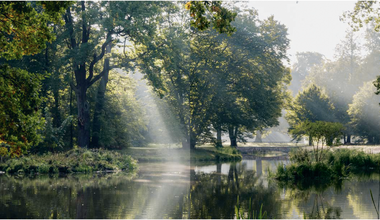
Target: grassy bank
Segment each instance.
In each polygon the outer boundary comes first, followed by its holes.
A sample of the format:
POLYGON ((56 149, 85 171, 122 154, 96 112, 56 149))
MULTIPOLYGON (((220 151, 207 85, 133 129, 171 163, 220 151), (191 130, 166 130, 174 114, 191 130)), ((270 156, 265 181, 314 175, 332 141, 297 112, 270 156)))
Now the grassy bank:
POLYGON ((34 174, 71 173, 88 173, 100 171, 101 172, 114 172, 121 171, 132 172, 137 169, 137 161, 142 162, 179 161, 214 161, 218 162, 225 161, 240 161, 242 157, 239 151, 233 148, 227 147, 219 149, 212 147, 205 147, 192 150, 187 150, 176 147, 169 148, 158 145, 154 145, 146 147, 133 147, 122 151, 97 149, 96 150, 76 149, 60 153, 50 153, 42 155, 25 155, 19 158, 9 159, 0 164, 0 171, 12 174, 17 173, 34 174))
POLYGON ((137 168, 137 161, 130 156, 113 151, 99 149, 93 150, 79 149, 75 149, 67 152, 41 155, 26 155, 19 158, 8 159, 8 160, 0 164, 0 171, 8 173, 21 173, 30 174, 37 173, 41 174, 56 173, 87 173, 99 171, 106 172, 113 172, 122 171, 131 172, 137 168))
POLYGON ((122 153, 130 155, 136 159, 140 162, 148 162, 171 161, 241 161, 242 157, 239 151, 233 148, 229 147, 225 147, 218 149, 211 147, 201 147, 191 150, 179 148, 168 148, 161 146, 150 146, 146 147, 132 147, 125 150, 122 153))
POLYGON ((318 155, 312 151, 303 149, 299 149, 290 153, 290 159, 291 163, 286 166, 281 164, 277 167, 277 171, 274 175, 275 178, 281 181, 287 181, 295 184, 322 183, 326 183, 341 179, 347 178, 352 174, 358 174, 378 172, 380 168, 380 154, 372 154, 361 151, 344 149, 318 151, 318 155))

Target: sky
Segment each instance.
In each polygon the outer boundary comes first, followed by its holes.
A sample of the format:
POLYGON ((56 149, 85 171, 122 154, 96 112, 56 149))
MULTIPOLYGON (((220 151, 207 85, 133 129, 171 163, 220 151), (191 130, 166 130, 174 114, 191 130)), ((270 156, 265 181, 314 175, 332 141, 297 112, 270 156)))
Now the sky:
POLYGON ((324 55, 328 59, 333 60, 335 47, 340 41, 344 39, 346 32, 349 28, 347 22, 340 21, 340 17, 344 12, 353 10, 356 1, 299 1, 250 1, 248 4, 258 10, 259 16, 260 19, 264 19, 274 14, 274 18, 287 27, 290 41, 289 57, 291 61, 291 64, 295 62, 295 54, 298 52, 304 52, 308 51, 313 52, 318 52, 324 55))

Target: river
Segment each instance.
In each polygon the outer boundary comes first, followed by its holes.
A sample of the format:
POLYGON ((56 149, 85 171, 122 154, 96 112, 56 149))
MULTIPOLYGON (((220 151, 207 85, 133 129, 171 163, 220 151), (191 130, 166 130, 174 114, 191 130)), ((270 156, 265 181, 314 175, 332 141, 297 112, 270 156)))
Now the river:
POLYGON ((275 170, 277 164, 289 162, 282 157, 263 156, 243 160, 237 163, 225 163, 217 164, 213 163, 195 164, 174 162, 152 163, 140 163, 138 172, 134 176, 121 173, 113 174, 103 174, 56 176, 46 176, 24 177, 0 175, 0 218, 176 218, 235 218, 235 208, 239 196, 239 205, 243 213, 252 210, 256 216, 261 208, 268 218, 342 218, 346 219, 357 218, 378 218, 377 214, 369 192, 371 188, 376 206, 379 201, 379 175, 374 175, 367 177, 354 177, 332 186, 301 188, 296 186, 282 186, 272 179, 268 179, 268 173, 275 170), (252 206, 250 210, 249 200, 252 206))

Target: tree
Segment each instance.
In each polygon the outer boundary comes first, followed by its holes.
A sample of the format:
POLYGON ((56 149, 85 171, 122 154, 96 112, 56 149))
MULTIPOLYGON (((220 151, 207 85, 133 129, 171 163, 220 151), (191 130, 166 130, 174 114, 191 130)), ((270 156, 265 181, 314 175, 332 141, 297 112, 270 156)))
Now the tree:
POLYGON ((64 11, 73 2, 67 1, 62 2, 44 1, 38 2, 38 7, 33 7, 32 4, 24 1, 16 2, 5 1, 0 3, 0 58, 3 57, 7 59, 20 59, 22 56, 27 55, 36 54, 46 47, 46 42, 52 42, 55 38, 54 34, 48 24, 51 22, 60 23, 61 15, 64 11))
POLYGON ((306 135, 312 137, 313 153, 314 151, 315 161, 319 162, 322 160, 324 155, 323 148, 325 145, 329 146, 333 146, 335 140, 343 134, 344 127, 341 123, 335 122, 318 121, 312 122, 306 120, 297 124, 290 132, 294 138, 299 140, 302 136, 306 135))
POLYGON ((214 84, 213 88, 218 91, 213 99, 214 107, 214 118, 212 122, 216 130, 220 132, 222 125, 226 126, 231 140, 231 146, 236 147, 238 138, 244 141, 242 134, 242 130, 249 131, 260 130, 266 127, 270 127, 278 124, 278 119, 281 115, 281 110, 287 95, 285 91, 286 87, 290 80, 289 70, 283 65, 282 61, 287 59, 286 52, 289 41, 286 36, 287 32, 286 27, 280 24, 271 17, 265 20, 261 21, 257 18, 257 13, 251 10, 247 13, 243 13, 239 11, 239 15, 234 23, 237 29, 236 33, 233 36, 221 39, 219 44, 226 44, 224 51, 220 57, 224 57, 220 61, 214 64, 217 83, 214 84))
POLYGON ((0 140, 2 156, 9 155, 10 157, 19 156, 27 152, 31 147, 36 145, 42 140, 39 132, 42 128, 44 120, 41 116, 41 109, 38 108, 43 100, 39 97, 39 93, 41 86, 41 75, 31 74, 24 70, 9 67, 8 65, 0 65, 0 140))
POLYGON ((313 68, 322 65, 324 61, 324 57, 322 54, 314 52, 304 52, 300 53, 296 54, 297 61, 292 67, 291 76, 292 74, 292 80, 290 84, 289 89, 292 91, 294 96, 300 91, 302 83, 308 75, 309 75, 313 68))
POLYGON ((334 115, 336 121, 341 123, 346 127, 345 134, 345 143, 350 143, 351 141, 352 130, 349 123, 350 119, 349 115, 347 114, 348 104, 352 102, 352 98, 363 79, 368 74, 363 74, 362 67, 363 69, 360 53, 360 46, 357 41, 357 36, 351 31, 347 31, 345 39, 341 41, 341 43, 337 45, 335 52, 335 61, 326 60, 323 65, 315 66, 305 80, 305 86, 311 83, 313 83, 323 89, 329 97, 331 102, 334 106, 334 111, 330 113, 334 115))
MULTIPOLYGON (((90 141, 90 106, 87 99, 87 90, 96 82, 102 79, 103 88, 100 88, 100 93, 104 93, 107 82, 107 74, 114 66, 104 64, 102 69, 98 67, 103 58, 105 63, 110 62, 105 59, 120 37, 124 37, 125 41, 130 43, 136 47, 137 53, 147 51, 156 43, 151 41, 151 37, 154 35, 158 21, 164 6, 170 4, 162 2, 79 2, 75 5, 67 9, 64 17, 66 24, 64 33, 67 37, 68 49, 66 55, 66 59, 70 60, 72 70, 74 73, 75 83, 72 83, 72 87, 75 92, 77 98, 78 124, 78 145, 81 147, 89 147, 90 141)), ((123 67, 128 68, 133 67, 131 63, 137 59, 127 55, 123 60, 123 67)), ((100 99, 103 96, 98 94, 100 99)))
MULTIPOLYGON (((320 88, 313 84, 312 84, 302 92, 298 94, 294 100, 289 107, 286 117, 288 122, 290 126, 289 131, 291 132, 300 124, 307 121, 312 122, 320 121, 333 122, 336 120, 333 114, 334 107, 331 103, 329 98, 320 88)), ((309 133, 309 145, 311 145, 313 136, 309 133)))
POLYGON ((352 104, 349 105, 348 113, 351 119, 351 123, 354 129, 355 133, 367 139, 368 143, 376 144, 380 144, 380 135, 377 133, 380 128, 380 117, 378 105, 378 99, 375 94, 376 89, 371 85, 373 83, 370 81, 365 83, 360 89, 354 96, 352 104))
POLYGON ((270 126, 276 123, 277 119, 281 114, 286 78, 289 78, 289 73, 283 65, 282 60, 286 59, 286 50, 288 43, 286 36, 286 27, 277 23, 272 17, 260 22, 252 11, 252 15, 241 15, 234 24, 238 28, 235 34, 230 37, 220 35, 212 30, 206 30, 202 32, 195 30, 191 32, 184 27, 178 27, 173 24, 165 29, 165 50, 159 54, 166 54, 155 63, 162 63, 162 78, 163 85, 155 90, 163 95, 176 110, 175 111, 183 128, 185 140, 183 146, 189 144, 192 149, 196 144, 206 140, 210 141, 214 139, 211 135, 211 126, 216 128, 220 142, 221 127, 226 126, 231 134, 232 145, 236 146, 236 138, 241 134, 240 130, 248 128, 252 129, 261 126, 270 126), (257 35, 263 33, 261 37, 257 35))
MULTIPOLYGON (((362 28, 364 24, 368 24, 372 22, 373 28, 376 32, 380 32, 380 8, 377 1, 358 1, 355 5, 355 7, 353 11, 349 11, 344 13, 343 15, 343 19, 348 21, 354 31, 357 31, 362 28)), ((380 76, 377 76, 375 83, 374 81, 374 85, 376 88, 376 94, 380 94, 380 76)))
MULTIPOLYGON (((143 146, 146 141, 142 131, 146 130, 146 123, 143 117, 144 111, 140 108, 141 104, 135 95, 136 85, 136 81, 127 76, 122 71, 112 70, 108 78, 108 85, 103 98, 104 104, 102 111, 99 112, 98 121, 101 125, 100 129, 98 131, 92 130, 92 138, 99 137, 97 147, 117 149, 122 149, 132 145, 137 146, 143 146), (95 132, 100 132, 97 134, 93 134, 95 132)), ((89 90, 89 96, 93 99, 99 99, 99 88, 94 87, 89 90)), ((97 108, 95 107, 93 113, 95 116, 97 108)), ((93 105, 98 105, 98 102, 92 102, 93 105)))

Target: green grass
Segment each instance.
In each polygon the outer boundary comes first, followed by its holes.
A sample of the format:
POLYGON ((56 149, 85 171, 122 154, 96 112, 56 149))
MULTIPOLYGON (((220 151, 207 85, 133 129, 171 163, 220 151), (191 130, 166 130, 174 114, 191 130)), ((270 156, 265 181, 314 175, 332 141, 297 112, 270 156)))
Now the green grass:
POLYGON ((10 174, 17 173, 23 173, 30 174, 37 173, 41 174, 56 173, 89 173, 98 171, 111 172, 123 171, 128 172, 132 172, 137 169, 137 161, 130 156, 114 151, 99 149, 94 150, 80 149, 74 149, 69 151, 55 154, 50 153, 42 155, 25 155, 19 158, 8 159, 5 163, 0 163, 0 170, 10 174))
POLYGON ((228 147, 217 149, 213 147, 201 147, 191 150, 179 148, 166 148, 163 146, 159 147, 132 147, 122 151, 124 152, 122 153, 130 155, 134 158, 141 162, 148 162, 171 161, 234 161, 238 161, 242 159, 240 152, 234 148, 228 147))

